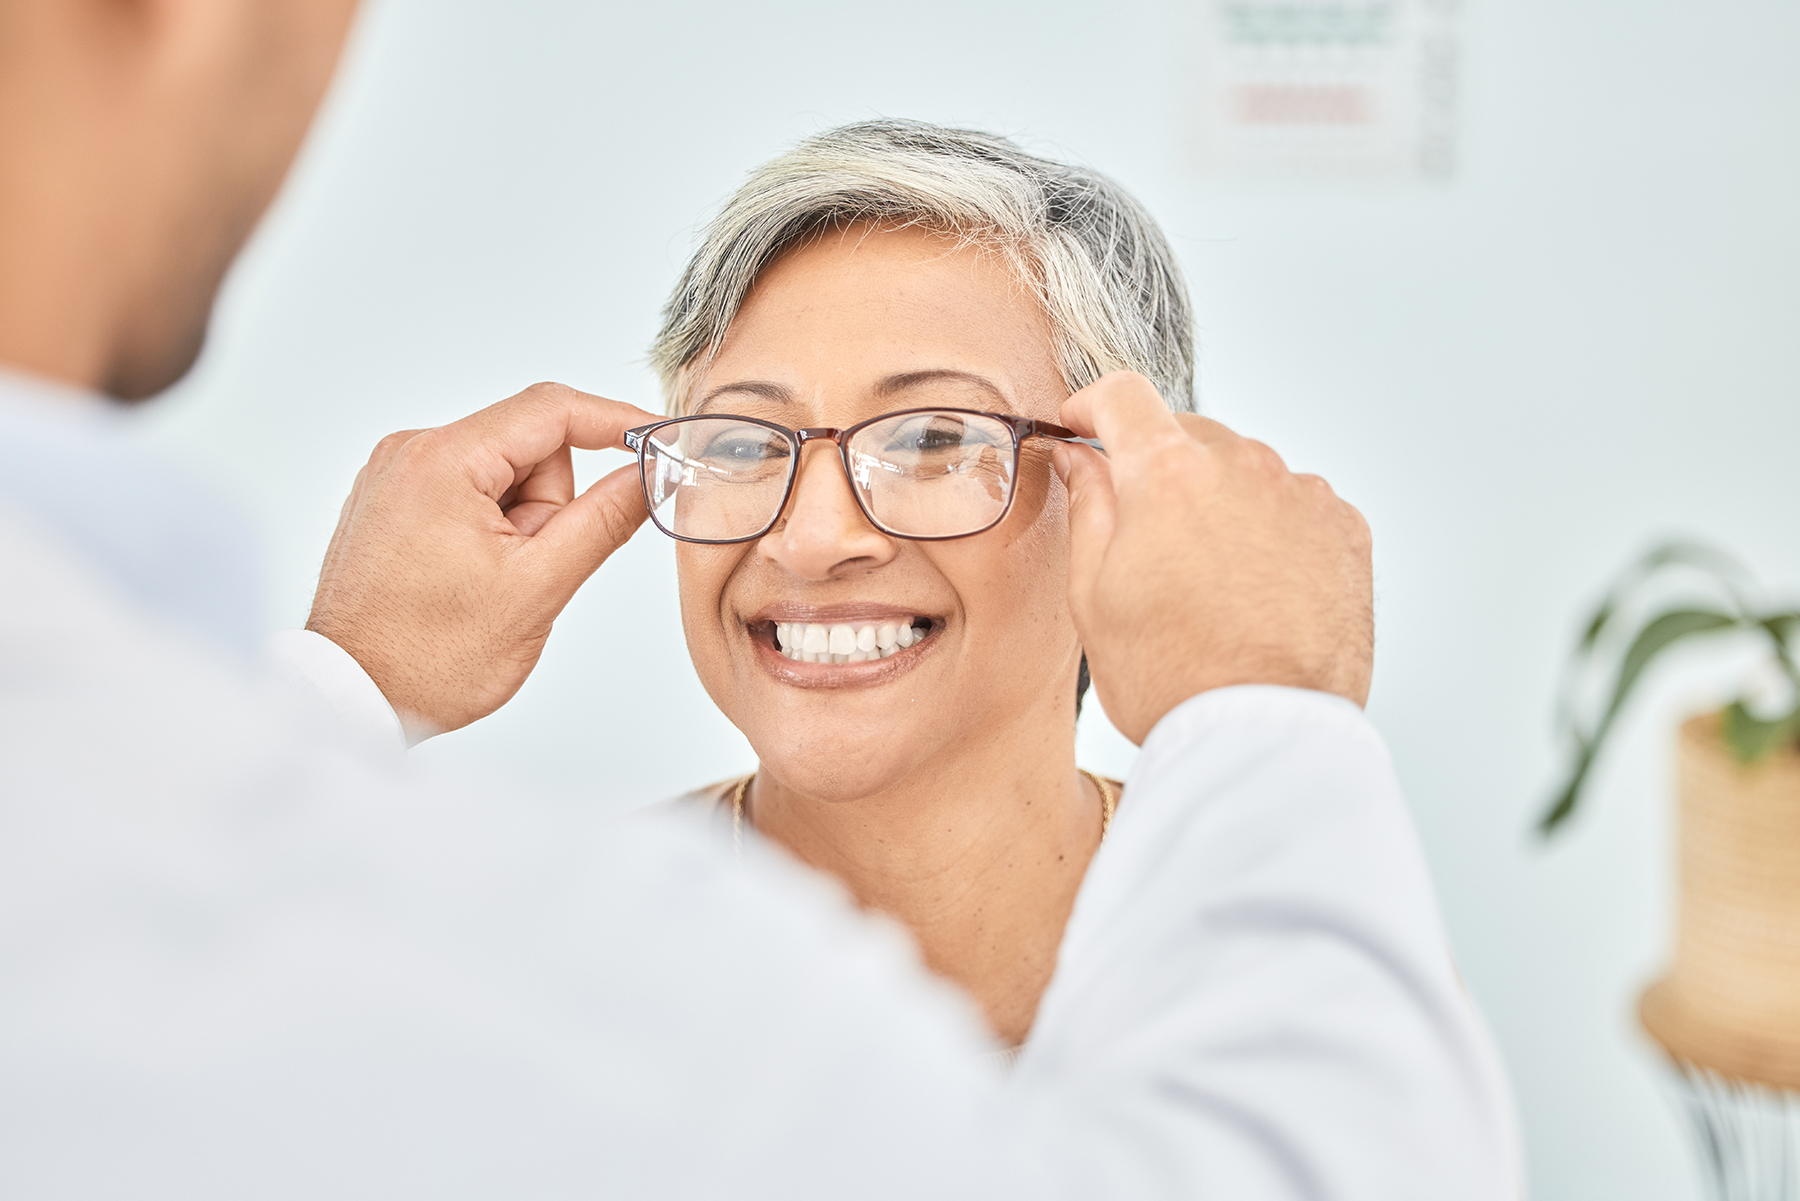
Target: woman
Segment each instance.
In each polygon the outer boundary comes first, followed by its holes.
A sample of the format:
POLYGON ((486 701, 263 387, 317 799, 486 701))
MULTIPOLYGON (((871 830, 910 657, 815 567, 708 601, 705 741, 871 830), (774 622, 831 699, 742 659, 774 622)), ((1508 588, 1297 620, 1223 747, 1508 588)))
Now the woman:
POLYGON ((1060 404, 1074 391, 1114 368, 1146 373, 1174 408, 1191 408, 1192 341, 1186 293, 1169 247, 1141 207, 1101 175, 1027 155, 1004 138, 913 123, 881 122, 846 127, 809 140, 756 172, 711 224, 668 306, 654 353, 672 414, 687 421, 638 431, 653 517, 677 538, 682 617, 689 650, 705 688, 759 755, 755 775, 691 795, 740 832, 751 829, 842 881, 861 904, 905 923, 930 966, 971 993, 1006 1047, 1022 1044, 1052 973, 1069 910, 1118 800, 1118 785, 1078 771, 1073 736, 1086 669, 1066 602, 1067 498, 1050 465, 1060 404))

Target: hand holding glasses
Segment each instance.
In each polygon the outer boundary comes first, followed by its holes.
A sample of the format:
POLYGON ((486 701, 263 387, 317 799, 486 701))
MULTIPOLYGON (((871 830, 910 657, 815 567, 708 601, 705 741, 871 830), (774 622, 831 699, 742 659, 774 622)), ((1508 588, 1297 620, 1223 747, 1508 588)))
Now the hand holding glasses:
POLYGON ((638 453, 643 490, 652 520, 661 531, 679 540, 707 545, 758 540, 772 529, 791 494, 803 445, 814 440, 834 441, 857 503, 872 525, 889 535, 916 540, 947 540, 982 533, 1004 520, 1015 494, 1021 444, 1032 436, 1098 445, 1057 424, 1022 417, 969 410, 928 408, 887 413, 846 428, 817 427, 794 430, 761 419, 730 415, 707 415, 677 418, 625 431, 625 445, 638 453))

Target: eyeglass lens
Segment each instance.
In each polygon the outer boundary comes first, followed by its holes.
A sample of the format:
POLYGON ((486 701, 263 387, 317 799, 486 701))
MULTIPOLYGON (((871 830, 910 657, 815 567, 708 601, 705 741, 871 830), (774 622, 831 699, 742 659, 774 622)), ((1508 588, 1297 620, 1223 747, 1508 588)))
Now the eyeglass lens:
MULTIPOLYGON (((852 486, 867 515, 879 528, 901 536, 927 538, 957 537, 985 530, 1003 517, 1012 496, 1016 465, 1012 430, 1004 422, 978 414, 933 411, 896 414, 857 429, 846 441, 852 486)), ((679 538, 702 541, 732 541, 757 537, 773 525, 787 494, 795 444, 785 432, 730 417, 694 417, 663 425, 647 438, 644 459, 646 491, 657 526, 679 538)))

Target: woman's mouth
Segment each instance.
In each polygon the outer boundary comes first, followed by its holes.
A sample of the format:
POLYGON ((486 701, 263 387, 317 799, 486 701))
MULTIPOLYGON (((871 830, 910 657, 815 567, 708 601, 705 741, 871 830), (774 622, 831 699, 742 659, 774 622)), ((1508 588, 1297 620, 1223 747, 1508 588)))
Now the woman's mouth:
POLYGON ((782 657, 793 661, 826 664, 844 664, 871 661, 887 658, 924 640, 932 632, 933 622, 927 616, 856 623, 777 622, 772 629, 775 648, 782 657))

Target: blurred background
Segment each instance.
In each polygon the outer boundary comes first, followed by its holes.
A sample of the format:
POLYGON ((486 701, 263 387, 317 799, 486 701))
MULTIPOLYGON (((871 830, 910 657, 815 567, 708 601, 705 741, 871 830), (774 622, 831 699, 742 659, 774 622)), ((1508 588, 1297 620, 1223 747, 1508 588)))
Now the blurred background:
MULTIPOLYGON (((1461 972, 1494 1025, 1520 1100, 1535 1196, 1650 1200, 1698 1197, 1692 1147, 1633 1012, 1637 991, 1661 966, 1672 899, 1668 774, 1674 720, 1723 695, 1740 663, 1703 652, 1664 667, 1607 755, 1587 810, 1549 846, 1530 831, 1560 764, 1550 713, 1561 660, 1615 568, 1658 535, 1691 532, 1732 547, 1779 589, 1800 589, 1800 68, 1800 6, 1789 0, 1517 0, 1429 5, 1439 38, 1406 71, 1433 71, 1422 156, 1362 146, 1314 170, 1238 170, 1274 160, 1221 136, 1220 79, 1269 66, 1222 55, 1222 1, 915 0, 904 7, 789 2, 628 5, 579 0, 376 0, 365 13, 339 85, 285 195, 233 279, 199 372, 142 420, 142 436, 244 500, 266 533, 269 628, 301 625, 339 504, 372 444, 389 431, 448 422, 544 377, 656 407, 645 346, 698 225, 749 169, 804 135, 852 119, 899 115, 987 128, 1109 171, 1158 216, 1184 262, 1197 306, 1202 410, 1276 446, 1294 467, 1326 474, 1375 529, 1380 652, 1371 711, 1393 750, 1438 881, 1461 972)), ((437 769, 531 782, 585 804, 632 807, 750 767, 751 754, 694 682, 678 624, 670 542, 646 534, 624 550, 569 607, 534 678, 507 710, 414 752, 437 769)), ((1091 705, 1080 736, 1087 765, 1123 775, 1133 750, 1091 705)), ((589 479, 623 458, 588 455, 589 479)))

